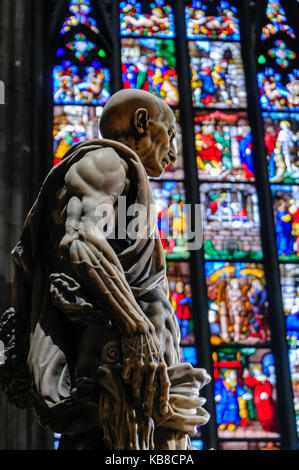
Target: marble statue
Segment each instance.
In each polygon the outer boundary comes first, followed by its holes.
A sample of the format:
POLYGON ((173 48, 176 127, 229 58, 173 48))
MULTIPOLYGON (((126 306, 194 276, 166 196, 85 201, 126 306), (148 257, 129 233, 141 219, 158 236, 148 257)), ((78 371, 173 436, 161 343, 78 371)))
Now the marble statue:
POLYGON ((1 316, 0 337, 4 341, 6 360, 0 370, 2 385, 10 400, 20 407, 34 407, 41 424, 62 435, 60 449, 149 449, 170 450, 190 448, 190 434, 209 420, 209 414, 202 407, 206 399, 199 396, 199 390, 211 380, 206 371, 180 362, 179 351, 180 332, 169 298, 165 259, 155 220, 150 210, 153 200, 148 177, 160 177, 168 164, 176 159, 174 114, 168 106, 150 93, 138 90, 122 90, 113 95, 104 108, 100 123, 102 139, 82 142, 69 149, 60 163, 50 171, 26 220, 20 241, 12 252, 15 271, 12 307, 1 316), (134 217, 125 213, 119 201, 126 201, 126 207, 139 208, 136 236, 129 236, 125 230, 119 230, 119 216, 125 216, 128 225, 134 217))

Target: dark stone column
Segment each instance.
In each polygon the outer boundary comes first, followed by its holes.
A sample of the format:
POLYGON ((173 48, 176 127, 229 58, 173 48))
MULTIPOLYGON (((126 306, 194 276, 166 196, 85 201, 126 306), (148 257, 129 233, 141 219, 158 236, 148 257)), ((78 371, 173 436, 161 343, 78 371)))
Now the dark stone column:
MULTIPOLYGON (((48 1, 32 0, 2 0, 0 4, 0 79, 5 84, 5 104, 0 104, 0 307, 1 311, 10 306, 12 271, 10 251, 18 240, 26 214, 37 194, 38 189, 48 168, 49 156, 49 117, 47 91, 47 67, 45 62, 47 55, 47 16, 48 1)), ((52 449, 52 434, 40 427, 32 410, 19 410, 10 405, 5 395, 0 392, 0 449, 52 449)))

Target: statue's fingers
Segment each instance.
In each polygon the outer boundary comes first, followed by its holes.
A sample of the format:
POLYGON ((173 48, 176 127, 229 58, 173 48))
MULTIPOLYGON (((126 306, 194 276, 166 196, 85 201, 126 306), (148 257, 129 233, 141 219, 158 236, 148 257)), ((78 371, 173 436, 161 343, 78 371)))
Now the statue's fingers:
POLYGON ((132 370, 132 363, 130 359, 128 358, 126 358, 123 363, 122 377, 125 382, 129 382, 130 377, 132 370))
POLYGON ((169 409, 169 400, 170 382, 168 376, 166 363, 162 363, 159 367, 160 390, 160 413, 163 415, 167 414, 169 409))
POLYGON ((132 383, 134 397, 139 400, 140 394, 140 390, 142 385, 143 379, 144 367, 144 363, 142 360, 138 360, 136 364, 135 362, 134 373, 132 383))
POLYGON ((143 449, 141 450, 153 450, 154 448, 153 440, 154 428, 154 423, 152 418, 150 416, 146 421, 144 425, 143 438, 143 449))
POLYGON ((146 416, 151 416, 152 414, 153 405, 155 390, 155 381, 157 368, 158 366, 154 363, 150 364, 146 379, 145 389, 144 406, 144 411, 146 416))
POLYGON ((194 376, 196 380, 200 382, 201 386, 200 385, 200 389, 210 383, 211 379, 211 377, 205 369, 201 368, 194 368, 194 376))
POLYGON ((129 432, 129 450, 139 450, 138 436, 138 432, 136 420, 136 414, 134 409, 130 407, 128 407, 127 422, 128 422, 129 432))

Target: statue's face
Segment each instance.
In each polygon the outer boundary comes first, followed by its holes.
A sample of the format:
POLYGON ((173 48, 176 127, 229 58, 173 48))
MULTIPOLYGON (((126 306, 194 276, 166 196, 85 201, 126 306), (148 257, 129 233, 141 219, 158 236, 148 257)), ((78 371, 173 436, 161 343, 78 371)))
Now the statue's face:
POLYGON ((160 177, 163 173, 168 165, 175 162, 177 157, 176 153, 175 140, 176 133, 175 128, 175 121, 172 112, 169 110, 161 115, 157 120, 149 120, 146 132, 141 138, 139 143, 141 152, 138 152, 148 175, 152 177, 160 177))

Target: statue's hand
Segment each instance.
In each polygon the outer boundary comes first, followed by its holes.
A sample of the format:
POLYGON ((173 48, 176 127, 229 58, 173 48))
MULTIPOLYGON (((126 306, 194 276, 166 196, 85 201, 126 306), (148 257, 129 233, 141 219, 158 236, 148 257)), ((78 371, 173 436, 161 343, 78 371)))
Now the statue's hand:
POLYGON ((170 384, 167 372, 167 366, 163 357, 158 339, 154 333, 149 333, 130 336, 123 336, 122 341, 122 347, 124 360, 122 376, 125 382, 131 385, 134 396, 139 402, 143 403, 145 416, 152 416, 154 400, 158 382, 159 388, 159 407, 158 414, 165 416, 169 411, 169 390, 170 384), (141 396, 141 388, 143 392, 143 396, 141 396))
POLYGON ((211 379, 204 369, 193 368, 191 364, 187 363, 183 363, 172 366, 168 368, 168 375, 171 383, 170 392, 170 405, 174 414, 159 425, 165 427, 192 434, 196 432, 196 427, 206 424, 209 419, 209 413, 201 407, 205 404, 205 398, 199 397, 199 392, 201 388, 209 383, 211 379))
POLYGON ((93 305, 85 299, 81 291, 81 287, 79 283, 71 277, 63 273, 55 273, 50 275, 50 292, 53 304, 67 315, 71 321, 88 325, 102 323, 104 320, 101 312, 95 310, 93 305))

